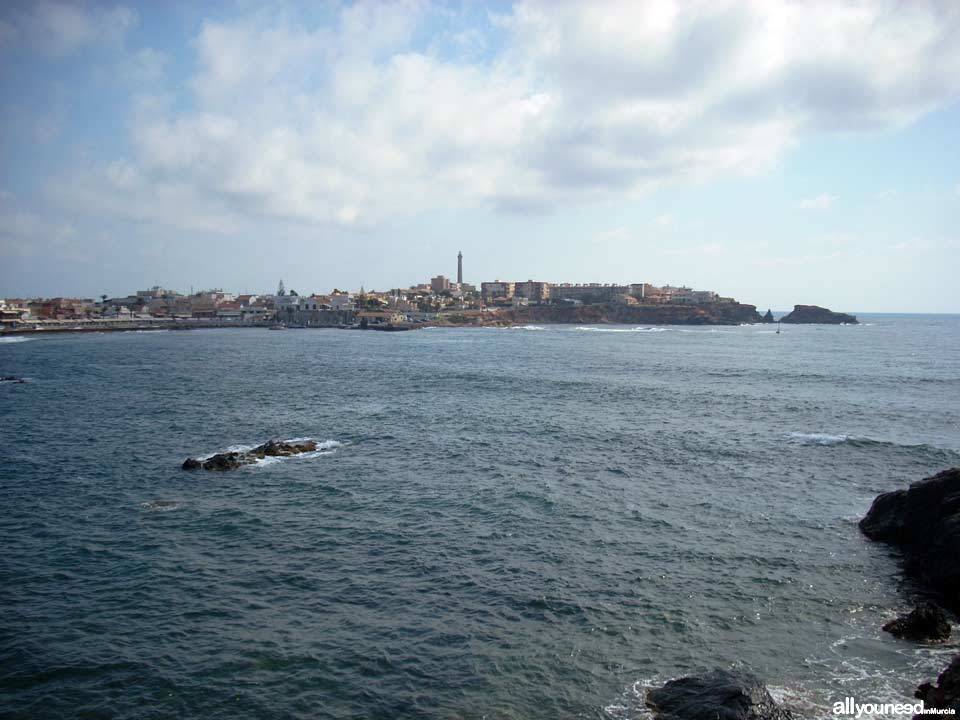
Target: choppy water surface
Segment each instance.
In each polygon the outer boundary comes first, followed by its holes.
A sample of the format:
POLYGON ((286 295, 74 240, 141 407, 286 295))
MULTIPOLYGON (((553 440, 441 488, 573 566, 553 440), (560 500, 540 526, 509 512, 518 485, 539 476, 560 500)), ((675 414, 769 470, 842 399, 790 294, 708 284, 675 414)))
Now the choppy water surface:
POLYGON ((20 717, 397 718, 627 718, 641 714, 643 684, 735 662, 748 666, 810 716, 829 716, 829 703, 851 694, 860 702, 908 700, 916 683, 935 674, 957 646, 929 650, 880 633, 879 624, 908 603, 893 550, 864 541, 855 525, 876 495, 960 462, 960 317, 875 316, 859 327, 720 328, 578 327, 440 330, 393 334, 328 331, 217 330, 40 338, 0 345, 0 375, 26 375, 31 384, 0 386, 2 512, 0 516, 0 712, 20 717), (317 453, 220 474, 181 472, 182 459, 279 437, 325 440, 317 453))

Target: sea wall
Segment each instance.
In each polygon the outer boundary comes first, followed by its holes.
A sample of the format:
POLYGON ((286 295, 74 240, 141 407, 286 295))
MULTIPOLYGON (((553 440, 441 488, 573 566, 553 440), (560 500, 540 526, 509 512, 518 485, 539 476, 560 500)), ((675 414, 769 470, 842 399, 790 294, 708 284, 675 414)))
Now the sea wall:
POLYGON ((356 320, 356 314, 352 311, 322 310, 301 310, 288 309, 278 312, 278 320, 291 325, 298 325, 306 327, 334 327, 352 325, 356 320))

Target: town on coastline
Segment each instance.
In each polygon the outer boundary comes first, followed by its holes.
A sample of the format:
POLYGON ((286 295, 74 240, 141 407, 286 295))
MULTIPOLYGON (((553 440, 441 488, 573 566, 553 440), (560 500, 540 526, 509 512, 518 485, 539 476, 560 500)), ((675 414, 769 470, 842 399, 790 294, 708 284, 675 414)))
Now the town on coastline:
POLYGON ((122 297, 76 298, 0 298, 0 333, 125 329, 260 326, 280 328, 337 327, 343 328, 401 330, 434 325, 464 326, 505 325, 533 322, 580 323, 728 324, 775 321, 770 311, 761 317, 756 308, 712 291, 641 282, 628 284, 581 284, 494 280, 480 283, 479 288, 463 280, 463 253, 457 253, 457 281, 439 275, 422 284, 384 291, 364 290, 350 292, 336 288, 326 294, 302 294, 280 282, 275 294, 238 294, 218 289, 183 294, 157 286, 122 297))

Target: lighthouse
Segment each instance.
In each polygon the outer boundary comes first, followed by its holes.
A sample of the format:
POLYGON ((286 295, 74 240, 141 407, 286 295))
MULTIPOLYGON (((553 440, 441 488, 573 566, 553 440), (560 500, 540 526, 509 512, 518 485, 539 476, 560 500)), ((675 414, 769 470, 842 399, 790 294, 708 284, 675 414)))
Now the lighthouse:
POLYGON ((462 252, 458 252, 458 257, 457 255, 458 262, 457 277, 457 281, 458 285, 462 285, 463 281, 463 257, 462 252))

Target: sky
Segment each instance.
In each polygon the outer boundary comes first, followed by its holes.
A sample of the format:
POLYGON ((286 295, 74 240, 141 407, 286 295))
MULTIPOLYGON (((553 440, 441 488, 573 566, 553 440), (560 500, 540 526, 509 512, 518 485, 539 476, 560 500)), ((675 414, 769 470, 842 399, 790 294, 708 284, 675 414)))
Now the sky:
POLYGON ((465 281, 644 282, 706 288, 763 308, 787 309, 799 303, 862 311, 960 313, 960 3, 748 0, 482 3, 396 2, 6 2, 0 15, 0 297, 119 295, 156 285, 183 291, 213 287, 243 292, 272 292, 280 280, 302 294, 340 288, 390 289, 456 275, 456 252, 463 251, 465 281))

